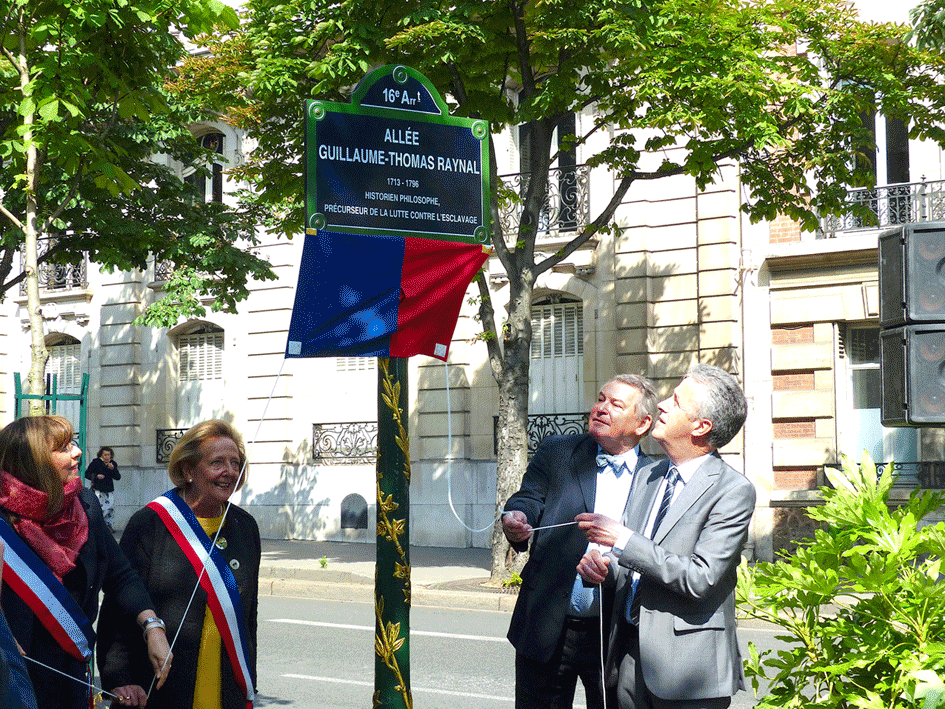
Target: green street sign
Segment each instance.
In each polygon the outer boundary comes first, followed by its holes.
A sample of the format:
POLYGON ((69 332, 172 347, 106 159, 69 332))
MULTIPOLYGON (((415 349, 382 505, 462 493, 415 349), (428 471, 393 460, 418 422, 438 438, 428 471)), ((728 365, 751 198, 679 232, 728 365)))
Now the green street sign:
POLYGON ((361 81, 349 104, 320 101, 306 101, 306 224, 309 234, 322 229, 332 232, 426 238, 475 244, 488 244, 490 235, 488 125, 486 121, 450 116, 447 105, 426 77, 411 68, 389 64, 370 73, 361 81))

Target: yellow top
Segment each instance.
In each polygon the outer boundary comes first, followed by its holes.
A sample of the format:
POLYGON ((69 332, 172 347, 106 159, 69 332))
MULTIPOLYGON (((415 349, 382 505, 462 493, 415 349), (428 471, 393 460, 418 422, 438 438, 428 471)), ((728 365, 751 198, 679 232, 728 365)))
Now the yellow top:
MULTIPOLYGON (((196 674, 196 684, 194 691, 193 706, 202 709, 222 709, 221 698, 222 675, 221 660, 222 642, 220 634, 208 605, 205 610, 205 617, 200 642, 196 674)), ((223 516, 213 518, 196 518, 205 532, 212 540, 219 528, 223 516)))

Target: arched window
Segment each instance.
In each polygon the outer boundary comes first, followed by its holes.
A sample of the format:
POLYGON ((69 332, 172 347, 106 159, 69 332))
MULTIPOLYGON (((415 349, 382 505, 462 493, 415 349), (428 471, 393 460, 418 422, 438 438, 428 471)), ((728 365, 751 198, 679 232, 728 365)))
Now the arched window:
MULTIPOLYGON (((81 344, 76 338, 62 333, 51 333, 44 339, 49 356, 46 365, 45 372, 48 383, 52 386, 52 376, 56 378, 56 393, 61 394, 80 394, 82 390, 82 373, 83 375, 81 344)), ((69 419, 78 432, 81 421, 81 403, 77 400, 56 401, 55 413, 69 419)))
POLYGON ((186 334, 178 334, 179 366, 179 381, 200 381, 217 380, 223 378, 223 367, 224 333, 223 329, 211 324, 202 324, 186 334))
POLYGON ((223 160, 225 136, 220 131, 211 131, 199 137, 198 140, 203 148, 213 153, 212 162, 206 166, 210 173, 209 177, 204 171, 198 169, 193 165, 185 167, 183 171, 183 180, 195 188, 199 198, 203 201, 223 202, 223 160))
POLYGON ((82 374, 81 357, 81 343, 73 337, 59 333, 53 333, 46 337, 46 345, 49 356, 46 364, 45 373, 57 377, 59 391, 63 393, 77 393, 81 385, 82 374))
POLYGON ((220 417, 226 409, 224 399, 224 330, 211 323, 196 321, 184 325, 171 332, 176 339, 178 380, 177 393, 177 427, 188 427, 207 419, 220 417))
POLYGON ((537 300, 531 309, 532 333, 529 392, 529 414, 577 413, 583 410, 583 302, 557 293, 537 300))

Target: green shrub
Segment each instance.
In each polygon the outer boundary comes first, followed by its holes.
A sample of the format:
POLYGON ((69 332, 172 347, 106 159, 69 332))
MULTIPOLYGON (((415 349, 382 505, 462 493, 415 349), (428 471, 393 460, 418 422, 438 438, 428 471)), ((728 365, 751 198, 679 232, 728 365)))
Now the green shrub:
POLYGON ((945 585, 939 583, 945 539, 945 525, 939 523, 919 528, 919 522, 945 502, 945 492, 913 492, 906 503, 890 509, 888 499, 893 480, 891 464, 878 477, 874 462, 865 453, 859 465, 843 455, 841 469, 826 471, 831 487, 820 488, 825 504, 809 508, 810 517, 826 523, 827 530, 818 530, 813 539, 802 540, 794 556, 740 567, 738 593, 739 609, 744 615, 780 626, 778 637, 787 647, 761 652, 751 643, 745 671, 757 695, 761 679, 768 679, 767 692, 757 707, 805 707, 879 709, 906 707, 937 709, 945 705, 945 585))
POLYGON ((502 587, 507 589, 516 588, 520 587, 522 583, 522 577, 516 572, 512 571, 507 578, 503 579, 501 583, 502 587))

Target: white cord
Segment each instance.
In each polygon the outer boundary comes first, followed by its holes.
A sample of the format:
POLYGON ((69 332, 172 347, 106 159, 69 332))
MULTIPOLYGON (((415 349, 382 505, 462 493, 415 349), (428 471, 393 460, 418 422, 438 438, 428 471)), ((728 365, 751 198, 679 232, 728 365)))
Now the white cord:
POLYGON ((600 667, 601 671, 600 678, 601 684, 600 688, 602 695, 602 709, 607 709, 606 690, 605 663, 605 648, 603 610, 603 584, 599 584, 599 611, 600 633, 600 667))
POLYGON ((491 529, 502 516, 501 512, 491 521, 489 525, 480 529, 473 529, 465 524, 456 511, 452 498, 452 416, 450 398, 449 371, 447 362, 443 361, 446 384, 447 422, 448 433, 447 466, 447 492, 449 505, 453 514, 462 527, 471 532, 478 533, 491 529))
MULTIPOLYGON (((448 364, 444 360, 444 370, 446 385, 448 444, 447 461, 447 490, 449 505, 458 522, 466 529, 474 533, 478 533, 491 529, 505 512, 500 512, 488 526, 477 530, 471 528, 465 524, 456 511, 452 498, 451 480, 452 476, 452 418, 448 364)), ((607 709, 606 702, 605 653, 605 648, 603 612, 603 585, 598 585, 599 603, 600 640, 600 664, 601 672, 600 679, 603 705, 603 709, 607 709)), ((577 524, 576 521, 562 523, 532 528, 532 532, 577 524)))
POLYGON ((22 657, 27 660, 46 669, 63 676, 69 679, 88 687, 95 692, 110 696, 118 699, 117 695, 100 688, 93 684, 75 677, 43 663, 27 655, 23 655, 22 657))

